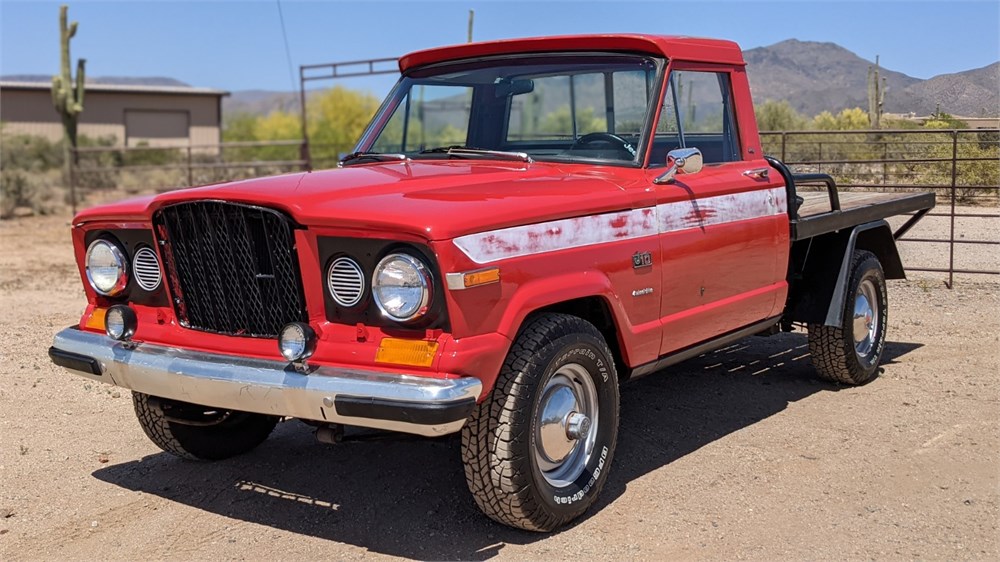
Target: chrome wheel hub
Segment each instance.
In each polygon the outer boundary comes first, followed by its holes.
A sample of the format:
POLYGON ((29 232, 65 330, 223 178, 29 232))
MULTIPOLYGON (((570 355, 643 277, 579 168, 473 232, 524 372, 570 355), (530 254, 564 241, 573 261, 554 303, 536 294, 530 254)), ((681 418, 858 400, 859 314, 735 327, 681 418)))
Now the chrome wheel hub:
POLYGON ((865 279, 860 284, 855 295, 853 319, 853 334, 856 353, 861 358, 867 357, 871 352, 875 344, 879 328, 878 298, 876 286, 871 280, 865 279))
POLYGON ((547 482, 554 487, 563 487, 571 483, 582 474, 593 451, 598 420, 598 406, 596 388, 590 373, 579 364, 568 364, 559 368, 545 384, 541 393, 541 399, 534 425, 534 456, 537 464, 547 482))

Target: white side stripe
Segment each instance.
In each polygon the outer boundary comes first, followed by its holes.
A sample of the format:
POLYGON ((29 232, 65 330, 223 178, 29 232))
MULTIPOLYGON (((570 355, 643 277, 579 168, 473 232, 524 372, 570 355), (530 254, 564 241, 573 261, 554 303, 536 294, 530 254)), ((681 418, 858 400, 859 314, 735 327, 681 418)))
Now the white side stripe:
POLYGON ((455 245, 475 263, 484 264, 511 258, 630 239, 782 214, 787 210, 786 188, 782 187, 670 203, 645 208, 565 219, 508 228, 462 236, 454 240, 455 245))
POLYGON ((775 215, 785 213, 787 208, 786 201, 787 197, 784 187, 767 190, 753 191, 658 205, 657 210, 659 233, 667 233, 692 228, 700 228, 708 226, 775 215))
POLYGON ((483 264, 504 259, 570 248, 603 243, 615 240, 624 240, 656 234, 657 229, 655 208, 649 208, 586 216, 508 228, 459 237, 454 240, 455 245, 477 264, 483 264))

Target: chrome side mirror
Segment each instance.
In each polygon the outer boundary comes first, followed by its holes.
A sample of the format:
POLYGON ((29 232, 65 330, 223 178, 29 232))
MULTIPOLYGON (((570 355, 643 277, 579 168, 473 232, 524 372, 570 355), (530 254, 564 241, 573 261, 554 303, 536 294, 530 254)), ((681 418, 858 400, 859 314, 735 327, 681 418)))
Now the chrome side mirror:
POLYGON ((680 173, 691 174, 699 172, 703 166, 703 158, 702 154, 698 148, 684 148, 672 150, 668 153, 667 158, 668 169, 661 175, 652 181, 655 184, 662 184, 674 182, 676 174, 680 173))

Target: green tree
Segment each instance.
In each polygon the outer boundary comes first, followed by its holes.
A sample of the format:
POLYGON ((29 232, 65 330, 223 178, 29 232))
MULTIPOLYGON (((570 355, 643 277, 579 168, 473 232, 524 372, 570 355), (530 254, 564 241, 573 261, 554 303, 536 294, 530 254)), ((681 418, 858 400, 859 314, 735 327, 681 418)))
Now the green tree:
POLYGON ((310 144, 313 156, 318 159, 337 159, 340 153, 351 151, 380 105, 380 100, 370 93, 352 90, 342 86, 336 86, 309 100, 308 104, 310 144))
POLYGON ((230 116, 226 116, 223 125, 222 138, 223 142, 235 142, 252 141, 257 140, 255 129, 260 116, 249 113, 237 113, 230 116))
MULTIPOLYGON (((572 114, 568 105, 563 105, 544 117, 539 126, 538 133, 542 133, 571 136, 573 132, 572 114)), ((576 131, 578 136, 594 132, 607 132, 607 124, 605 116, 595 116, 593 107, 580 108, 576 113, 576 131)))
POLYGON ((843 110, 835 116, 830 111, 824 111, 813 118, 813 127, 820 130, 842 131, 849 130, 864 130, 869 128, 869 121, 867 113, 860 108, 856 108, 843 110))
MULTIPOLYGON (((354 91, 342 86, 337 86, 311 96, 307 103, 309 121, 308 130, 312 157, 324 164, 337 159, 341 153, 349 151, 357 141, 379 106, 379 100, 370 93, 354 91)), ((227 117, 224 127, 223 138, 225 142, 301 140, 301 119, 297 112, 276 110, 264 116, 242 113, 227 117)), ((230 148, 226 155, 228 159, 247 160, 290 160, 298 158, 298 146, 230 148)))
POLYGON ((928 121, 924 122, 923 127, 929 129, 967 129, 969 126, 967 122, 955 118, 950 114, 938 111, 935 112, 928 121))
POLYGON ((754 106, 754 111, 759 131, 794 131, 805 130, 808 126, 808 119, 793 109, 787 100, 778 101, 768 100, 762 104, 754 106))

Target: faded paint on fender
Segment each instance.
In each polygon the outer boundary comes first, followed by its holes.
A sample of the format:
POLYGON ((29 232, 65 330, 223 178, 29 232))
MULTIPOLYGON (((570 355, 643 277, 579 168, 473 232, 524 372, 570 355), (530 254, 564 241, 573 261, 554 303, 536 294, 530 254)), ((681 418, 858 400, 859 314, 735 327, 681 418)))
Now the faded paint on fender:
POLYGON ((672 203, 656 206, 660 233, 674 232, 690 228, 703 228, 708 226, 787 213, 787 198, 784 186, 774 188, 715 196, 672 203))
POLYGON ((597 214, 477 233, 456 238, 453 243, 470 259, 479 265, 506 259, 674 232, 683 230, 783 214, 787 212, 787 198, 784 185, 770 189, 750 191, 675 202, 621 212, 597 214))
POLYGON ((516 257, 635 238, 656 234, 656 222, 655 209, 651 207, 620 212, 592 215, 496 230, 456 238, 454 244, 473 261, 480 264, 516 257))

